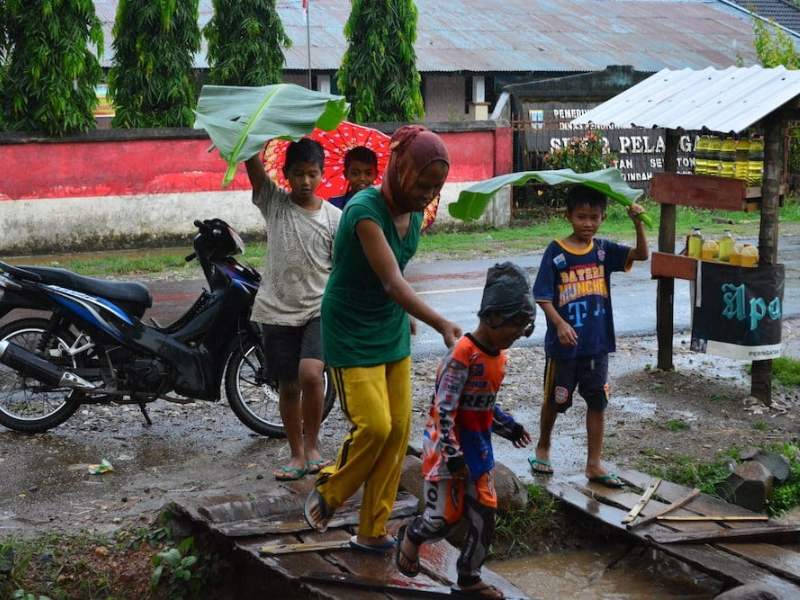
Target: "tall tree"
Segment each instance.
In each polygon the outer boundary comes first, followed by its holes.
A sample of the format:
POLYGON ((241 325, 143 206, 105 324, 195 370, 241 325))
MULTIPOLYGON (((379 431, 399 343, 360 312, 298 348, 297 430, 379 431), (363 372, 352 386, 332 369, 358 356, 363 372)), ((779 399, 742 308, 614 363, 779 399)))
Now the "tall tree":
POLYGON ((767 23, 760 19, 753 18, 754 46, 759 61, 763 67, 769 68, 783 65, 788 69, 796 69, 800 67, 800 55, 796 50, 792 38, 784 31, 776 27, 774 21, 767 23))
POLYGON ((40 132, 58 136, 94 128, 95 124, 93 112, 97 102, 95 87, 103 76, 98 60, 103 48, 103 33, 92 0, 6 0, 0 1, 6 34, 5 44, 0 36, 0 65, 7 50, 2 89, 3 111, 7 127, 16 130, 40 132), (90 44, 96 48, 96 54, 90 50, 90 44))
POLYGON ((3 90, 5 89, 4 81, 4 77, 6 65, 6 60, 9 48, 7 32, 9 19, 5 0, 0 0, 0 132, 6 129, 4 114, 3 90))
POLYGON ((285 58, 282 49, 291 47, 291 40, 285 33, 274 0, 213 0, 214 15, 202 32, 208 40, 208 58, 210 69, 210 81, 215 84, 228 85, 261 86, 280 82, 285 58))
POLYGON ((351 12, 345 27, 345 35, 348 45, 338 76, 339 89, 346 95, 352 106, 351 113, 357 122, 382 121, 409 121, 423 117, 424 111, 420 87, 420 76, 416 68, 416 58, 414 47, 418 14, 413 0, 352 0, 351 12))
POLYGON ((192 109, 196 100, 196 93, 193 77, 194 56, 200 49, 200 32, 198 24, 198 0, 119 0, 113 32, 114 38, 113 47, 115 56, 109 74, 109 93, 115 107, 114 127, 130 128, 137 127, 171 127, 190 126, 193 121, 192 109))
POLYGON ((9 18, 8 9, 6 5, 6 0, 0 0, 0 70, 3 67, 8 50, 8 24, 9 18))

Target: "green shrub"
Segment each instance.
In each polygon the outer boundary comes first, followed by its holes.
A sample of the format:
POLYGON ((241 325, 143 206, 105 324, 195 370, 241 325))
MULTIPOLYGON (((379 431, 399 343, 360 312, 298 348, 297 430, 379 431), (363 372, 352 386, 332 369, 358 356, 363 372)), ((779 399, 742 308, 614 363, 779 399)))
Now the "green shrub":
POLYGON ((291 39, 285 34, 274 0, 213 0, 214 15, 203 31, 208 43, 209 79, 212 84, 225 85, 260 86, 281 82, 285 59, 283 49, 291 46, 291 39))
POLYGON ((102 74, 98 58, 103 49, 103 33, 92 0, 0 0, 0 90, 4 125, 12 130, 37 132, 58 137, 95 128, 94 110, 97 102, 95 87, 101 80, 102 74), (90 44, 96 48, 96 54, 89 49, 90 44))
POLYGON ((344 31, 348 44, 338 75, 338 84, 341 91, 352 105, 351 116, 357 122, 371 122, 386 121, 405 122, 423 118, 424 108, 420 86, 420 76, 416 68, 416 56, 414 48, 418 15, 414 0, 352 0, 350 15, 344 31))
POLYGON ((196 100, 196 92, 193 77, 194 54, 200 50, 200 33, 198 23, 198 0, 119 0, 113 32, 114 63, 109 73, 109 93, 115 108, 113 126, 123 128, 168 127, 190 126, 194 120, 193 110, 196 100))

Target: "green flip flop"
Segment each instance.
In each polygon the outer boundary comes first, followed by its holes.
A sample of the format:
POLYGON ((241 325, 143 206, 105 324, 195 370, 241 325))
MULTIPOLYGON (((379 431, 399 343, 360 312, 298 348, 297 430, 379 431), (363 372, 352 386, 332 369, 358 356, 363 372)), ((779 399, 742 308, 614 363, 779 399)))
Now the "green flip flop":
POLYGON ((305 468, 295 467, 284 465, 272 473, 277 481, 294 481, 302 479, 307 474, 307 470, 305 468))
POLYGON ((554 471, 549 460, 541 460, 533 456, 528 457, 528 461, 532 470, 535 474, 544 475, 553 475, 554 471))
POLYGON ((320 470, 324 468, 334 464, 334 461, 330 459, 321 459, 315 460, 311 460, 307 461, 306 466, 306 473, 310 474, 314 474, 319 473, 320 470))
POLYGON ((588 478, 589 483, 596 483, 610 488, 615 489, 623 488, 625 484, 615 473, 609 473, 604 475, 595 477, 588 478))

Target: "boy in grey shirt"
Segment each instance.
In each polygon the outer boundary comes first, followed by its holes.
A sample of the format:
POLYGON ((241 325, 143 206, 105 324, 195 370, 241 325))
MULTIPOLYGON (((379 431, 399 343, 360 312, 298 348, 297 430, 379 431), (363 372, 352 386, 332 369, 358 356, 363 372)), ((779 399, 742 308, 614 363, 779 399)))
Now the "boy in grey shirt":
POLYGON ((305 138, 288 146, 283 172, 290 185, 289 193, 279 187, 267 176, 259 154, 247 161, 247 170, 253 189, 253 201, 265 218, 267 250, 262 283, 252 311, 252 319, 262 325, 264 353, 268 376, 279 382, 279 406, 291 453, 289 462, 276 470, 273 475, 279 480, 301 479, 306 473, 314 473, 331 463, 321 457, 317 447, 324 397, 323 364, 320 337, 320 310, 322 297, 332 265, 333 241, 342 212, 314 194, 322 179, 324 164, 324 151, 318 142, 305 138))

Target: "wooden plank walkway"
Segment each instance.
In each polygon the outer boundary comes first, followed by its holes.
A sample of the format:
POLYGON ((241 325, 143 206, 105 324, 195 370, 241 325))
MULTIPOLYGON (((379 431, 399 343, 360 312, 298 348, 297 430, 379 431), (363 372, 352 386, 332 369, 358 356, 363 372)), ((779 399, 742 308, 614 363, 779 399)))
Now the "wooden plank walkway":
MULTIPOLYGON (((262 556, 259 550, 266 545, 346 541, 354 533, 352 526, 358 522, 358 499, 351 500, 337 512, 336 520, 325 534, 319 534, 308 527, 302 515, 302 505, 313 484, 311 480, 276 485, 268 496, 252 499, 244 496, 190 497, 174 502, 172 509, 191 520, 218 541, 231 545, 238 559, 246 565, 250 580, 267 582, 273 597, 283 597, 287 594, 337 600, 401 599, 411 597, 444 598, 459 598, 450 590, 456 579, 456 563, 459 551, 445 541, 423 546, 421 554, 422 571, 416 578, 407 578, 396 570, 394 553, 376 556, 354 551, 348 547, 324 551, 262 556)), ((417 511, 418 499, 402 492, 395 503, 389 529, 393 534, 404 520, 417 511)), ((525 599, 524 593, 502 577, 484 567, 482 578, 503 591, 507 598, 525 599)))
MULTIPOLYGON (((551 494, 594 518, 732 586, 743 584, 761 583, 790 598, 800 598, 800 553, 797 546, 776 545, 787 540, 797 542, 799 536, 777 522, 658 521, 639 527, 628 528, 622 522, 628 512, 639 500, 643 492, 654 478, 633 470, 623 470, 619 474, 628 485, 623 489, 611 489, 601 485, 588 483, 583 476, 547 483, 547 489, 551 494), (759 538, 775 543, 726 541, 720 539, 739 531, 750 536, 755 526, 762 532, 759 538), (678 538, 681 533, 686 538, 696 538, 704 534, 714 537, 712 543, 699 543, 695 540, 681 543, 665 543, 678 538)), ((723 515, 754 517, 756 513, 705 494, 700 494, 690 502, 669 514, 678 516, 723 515)), ((641 513, 642 517, 653 516, 674 502, 686 497, 692 489, 663 480, 654 496, 641 513)))

